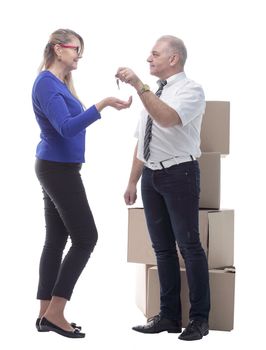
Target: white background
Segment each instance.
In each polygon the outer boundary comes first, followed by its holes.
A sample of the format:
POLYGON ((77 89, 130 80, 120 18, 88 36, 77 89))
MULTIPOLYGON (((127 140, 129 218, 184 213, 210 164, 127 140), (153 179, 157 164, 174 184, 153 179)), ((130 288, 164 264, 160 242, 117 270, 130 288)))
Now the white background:
POLYGON ((6 344, 5 349, 33 347, 41 350, 50 347, 61 349, 145 348, 160 349, 164 346, 202 349, 223 348, 262 342, 264 326, 265 300, 265 176, 265 39, 265 17, 261 1, 175 0, 133 2, 125 0, 103 1, 60 1, 10 1, 0 4, 1 48, 0 62, 1 72, 1 135, 0 139, 1 173, 0 189, 1 193, 0 316, 0 344, 6 344), (144 322, 144 318, 135 305, 135 266, 126 262, 127 232, 127 209, 123 202, 123 193, 127 182, 135 142, 133 135, 141 107, 137 95, 123 84, 119 92, 113 76, 120 65, 132 67, 146 83, 155 86, 155 78, 150 76, 146 59, 156 39, 163 34, 173 34, 183 39, 188 48, 187 75, 203 85, 207 100, 228 100, 231 104, 231 154, 222 160, 222 207, 235 209, 235 264, 236 268, 235 329, 231 332, 212 332, 200 342, 185 343, 177 340, 177 334, 143 335, 131 331, 131 326, 144 322), (98 244, 76 288, 66 311, 67 318, 82 325, 87 334, 85 340, 70 340, 54 334, 38 334, 33 326, 38 312, 38 303, 35 299, 37 283, 38 263, 44 237, 44 228, 41 192, 34 173, 34 156, 39 133, 31 107, 31 89, 49 34, 59 28, 70 28, 81 34, 85 41, 85 53, 74 76, 76 89, 87 107, 112 94, 127 98, 132 93, 134 102, 131 109, 119 112, 108 109, 103 111, 101 120, 88 128, 86 162, 82 171, 88 197, 99 232, 98 244))

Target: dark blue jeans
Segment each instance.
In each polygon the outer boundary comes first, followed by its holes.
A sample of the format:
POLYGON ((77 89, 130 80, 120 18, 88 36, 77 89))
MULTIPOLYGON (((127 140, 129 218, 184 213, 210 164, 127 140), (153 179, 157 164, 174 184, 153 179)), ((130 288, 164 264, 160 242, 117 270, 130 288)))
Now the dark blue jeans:
POLYGON ((54 296, 62 297, 69 300, 72 294, 75 285, 92 252, 97 241, 98 236, 93 216, 90 209, 80 174, 81 164, 75 163, 60 163, 37 159, 35 168, 37 177, 43 189, 44 201, 44 209, 46 228, 46 233, 45 242, 40 260, 39 275, 39 283, 38 287, 37 298, 43 300, 49 300, 54 296), (72 244, 62 262, 63 252, 69 236, 72 244))
POLYGON ((199 235, 198 213, 199 209, 200 175, 198 161, 191 161, 160 170, 154 170, 144 167, 141 184, 142 197, 147 224, 153 248, 156 254, 160 284, 160 305, 161 309, 160 314, 164 317, 176 320, 181 320, 182 316, 180 297, 180 270, 179 261, 176 248, 177 243, 185 263, 189 288, 189 295, 191 307, 189 317, 191 319, 197 319, 208 320, 210 305, 210 299, 208 269, 206 256, 200 242, 199 235))

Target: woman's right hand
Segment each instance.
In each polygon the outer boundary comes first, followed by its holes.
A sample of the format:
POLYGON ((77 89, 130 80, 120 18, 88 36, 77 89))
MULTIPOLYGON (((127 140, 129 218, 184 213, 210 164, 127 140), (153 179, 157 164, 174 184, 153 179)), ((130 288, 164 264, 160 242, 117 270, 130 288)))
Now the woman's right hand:
POLYGON ((99 113, 100 112, 106 107, 109 106, 114 108, 118 110, 125 109, 130 107, 132 103, 132 96, 130 96, 128 100, 129 101, 126 101, 119 99, 115 97, 108 97, 104 99, 95 105, 99 113))

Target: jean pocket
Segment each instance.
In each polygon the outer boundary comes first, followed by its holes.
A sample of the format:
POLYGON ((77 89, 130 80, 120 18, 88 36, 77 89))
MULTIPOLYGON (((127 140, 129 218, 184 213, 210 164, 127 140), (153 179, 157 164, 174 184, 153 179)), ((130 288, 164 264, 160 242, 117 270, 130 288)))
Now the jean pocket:
POLYGON ((199 198, 200 186, 199 173, 197 169, 186 167, 173 166, 169 168, 164 169, 164 175, 163 186, 165 190, 174 192, 180 199, 184 199, 192 196, 193 197, 199 198))

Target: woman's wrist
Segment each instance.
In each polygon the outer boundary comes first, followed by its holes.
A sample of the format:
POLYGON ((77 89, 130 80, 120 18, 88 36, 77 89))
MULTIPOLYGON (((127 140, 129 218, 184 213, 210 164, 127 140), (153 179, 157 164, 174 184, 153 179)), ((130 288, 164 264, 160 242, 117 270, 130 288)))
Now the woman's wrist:
POLYGON ((95 104, 95 106, 99 113, 105 108, 108 106, 108 98, 106 98, 101 101, 95 104))

